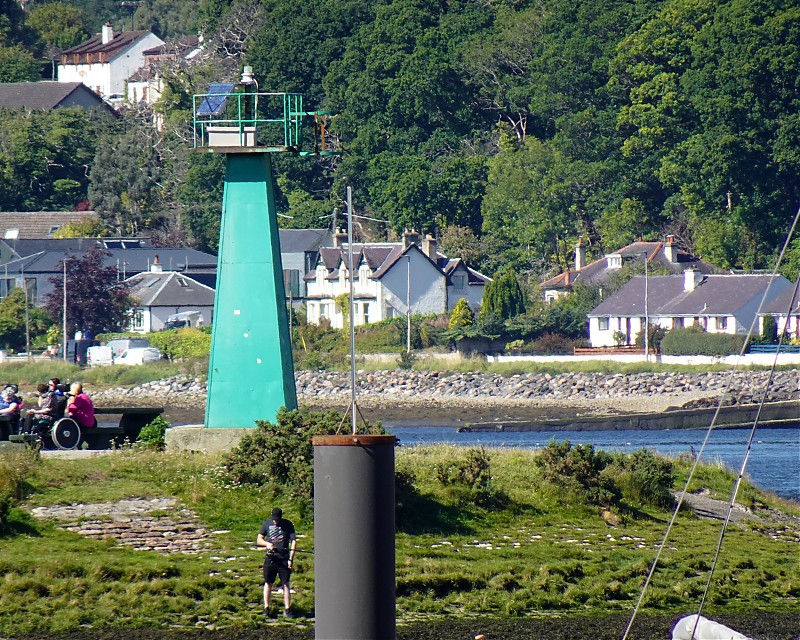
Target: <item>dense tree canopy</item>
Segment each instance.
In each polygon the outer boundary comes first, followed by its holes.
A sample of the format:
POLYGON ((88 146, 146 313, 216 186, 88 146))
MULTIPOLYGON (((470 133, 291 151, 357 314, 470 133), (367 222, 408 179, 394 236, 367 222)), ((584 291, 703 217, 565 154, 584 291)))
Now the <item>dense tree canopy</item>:
MULTIPOLYGON (((343 151, 341 158, 324 160, 283 156, 275 159, 281 224, 295 227, 324 225, 351 185, 357 210, 385 222, 366 225, 360 231, 375 237, 396 235, 409 226, 438 233, 445 248, 466 251, 485 273, 511 266, 528 282, 569 266, 574 242, 583 237, 592 258, 637 239, 676 235, 681 246, 722 267, 763 268, 774 258, 800 198, 800 6, 785 0, 501 0, 480 3, 469 0, 325 0, 300 5, 282 0, 148 0, 137 10, 133 24, 170 36, 201 31, 207 48, 193 65, 165 72, 166 90, 158 106, 168 130, 144 136, 127 126, 101 146, 92 165, 90 198, 111 231, 128 233, 148 229, 214 249, 217 241, 222 170, 219 160, 188 153, 190 94, 204 90, 212 80, 232 80, 243 63, 254 66, 262 91, 301 91, 307 109, 326 108, 338 113, 330 126, 343 151)), ((23 129, 37 147, 47 134, 20 126, 0 127, 0 171, 9 176, 0 196, 17 209, 71 201, 87 192, 87 182, 71 174, 49 182, 36 177, 54 172, 59 163, 20 143, 23 129)), ((43 44, 60 38, 36 23, 34 11, 45 12, 47 3, 32 3, 27 22, 12 0, 1 0, 0 74, 33 74, 22 57, 3 65, 3 47, 26 47, 34 59, 43 44)), ((108 0, 60 0, 118 26, 125 24, 119 3, 108 0)), ((800 243, 791 245, 790 270, 800 263, 800 243)))

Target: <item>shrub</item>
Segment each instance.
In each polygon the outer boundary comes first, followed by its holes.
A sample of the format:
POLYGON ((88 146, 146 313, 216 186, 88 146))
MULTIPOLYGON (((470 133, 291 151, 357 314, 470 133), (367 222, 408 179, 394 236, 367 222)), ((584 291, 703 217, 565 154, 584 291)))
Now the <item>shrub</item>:
POLYGON ((405 351, 401 351, 398 358, 397 363, 398 368, 405 370, 411 370, 416 360, 416 356, 411 352, 405 351))
POLYGON ((170 426, 168 421, 161 416, 158 416, 142 428, 137 439, 137 444, 143 447, 159 450, 165 449, 165 437, 166 429, 170 426))
POLYGON ((777 342, 778 336, 778 330, 776 318, 772 315, 765 315, 763 318, 761 337, 762 341, 768 343, 773 343, 777 342))
POLYGON ((572 353, 574 342, 568 338, 555 333, 546 333, 531 344, 531 351, 534 353, 547 355, 562 354, 568 354, 572 353))
POLYGON ((476 504, 480 506, 489 506, 497 501, 500 496, 494 488, 490 467, 490 458, 486 450, 482 447, 478 449, 469 449, 466 453, 466 457, 455 462, 440 462, 435 465, 435 476, 442 485, 448 488, 449 497, 458 506, 464 506, 468 504, 476 504))
POLYGON ((192 358, 208 357, 210 352, 211 336, 210 332, 195 328, 181 328, 155 332, 147 334, 152 346, 159 348, 163 355, 171 360, 176 360, 192 358))
POLYGON ((26 484, 26 479, 38 461, 37 452, 27 449, 19 451, 7 451, 0 455, 0 535, 6 530, 8 525, 8 513, 15 502, 23 498, 26 484))
POLYGON ((596 451, 592 445, 574 445, 568 440, 560 443, 550 442, 536 459, 537 466, 541 468, 545 479, 552 484, 559 486, 574 494, 584 495, 589 502, 600 506, 618 502, 619 493, 612 480, 602 473, 612 460, 611 454, 603 451, 596 451))
POLYGON ((746 336, 737 334, 727 334, 707 333, 701 329, 693 326, 683 329, 673 329, 666 333, 661 343, 662 353, 669 355, 692 355, 725 356, 740 353, 745 340, 746 336))
POLYGON ((612 477, 626 499, 644 505, 650 505, 663 508, 668 508, 672 506, 674 499, 671 491, 675 480, 675 474, 673 465, 669 460, 655 455, 652 451, 645 449, 640 449, 627 456, 620 456, 616 458, 614 464, 609 467, 609 475, 612 477))
MULTIPOLYGON (((277 415, 275 424, 268 421, 257 421, 257 428, 243 437, 238 446, 229 452, 223 465, 235 483, 265 485, 271 483, 298 497, 308 499, 313 496, 313 446, 311 440, 314 435, 334 435, 342 424, 343 432, 350 433, 349 416, 345 416, 343 423, 341 413, 334 410, 314 412, 305 407, 298 410, 281 409, 277 415)), ((370 433, 382 433, 380 426, 370 429, 370 433)))

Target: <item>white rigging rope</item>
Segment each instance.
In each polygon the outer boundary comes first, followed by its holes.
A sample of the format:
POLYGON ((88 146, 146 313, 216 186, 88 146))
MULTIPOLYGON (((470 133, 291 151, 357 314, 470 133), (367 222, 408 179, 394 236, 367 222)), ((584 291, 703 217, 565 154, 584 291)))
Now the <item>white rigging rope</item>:
MULTIPOLYGON (((725 399, 731 388, 734 375, 738 369, 754 331, 773 282, 778 274, 778 269, 782 262, 800 220, 800 207, 799 207, 770 277, 769 283, 763 294, 735 364, 728 375, 728 379, 713 416, 700 449, 694 461, 658 549, 626 628, 621 640, 627 639, 656 569, 662 553, 676 520, 684 499, 714 428, 725 399)), ((769 387, 773 378, 784 335, 788 327, 788 320, 791 307, 797 296, 800 277, 799 275, 787 311, 787 323, 783 330, 779 332, 779 340, 776 352, 753 425, 751 429, 747 446, 738 475, 733 487, 726 515, 716 549, 714 559, 709 569, 707 580, 698 610, 691 636, 694 639, 701 612, 705 602, 720 553, 723 539, 729 523, 737 494, 748 462, 754 436, 769 387)))

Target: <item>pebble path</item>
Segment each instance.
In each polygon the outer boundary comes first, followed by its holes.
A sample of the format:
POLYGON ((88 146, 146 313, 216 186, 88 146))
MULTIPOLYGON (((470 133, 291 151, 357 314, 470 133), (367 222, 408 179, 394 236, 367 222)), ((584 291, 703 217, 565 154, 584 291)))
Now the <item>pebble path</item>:
POLYGON ((210 550, 210 537, 225 531, 211 531, 200 525, 194 512, 177 504, 175 498, 157 498, 151 499, 135 498, 114 502, 45 506, 33 508, 31 512, 34 518, 56 520, 59 528, 92 538, 99 539, 113 538, 121 545, 144 551, 153 551, 164 554, 180 553, 187 554, 196 554, 210 550))

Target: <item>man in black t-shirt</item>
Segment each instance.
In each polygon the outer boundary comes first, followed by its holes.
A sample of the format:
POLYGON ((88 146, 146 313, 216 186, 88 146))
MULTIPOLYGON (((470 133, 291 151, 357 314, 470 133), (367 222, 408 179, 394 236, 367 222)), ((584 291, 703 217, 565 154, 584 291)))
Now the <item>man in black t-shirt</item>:
POLYGON ((264 600, 264 614, 272 617, 269 610, 269 604, 270 596, 275 579, 279 575, 284 594, 284 616, 288 618, 292 617, 290 610, 290 579, 296 547, 296 535, 294 526, 292 522, 282 517, 282 510, 276 507, 272 510, 271 519, 263 522, 257 538, 257 545, 267 549, 263 570, 264 582, 263 596, 264 600))

